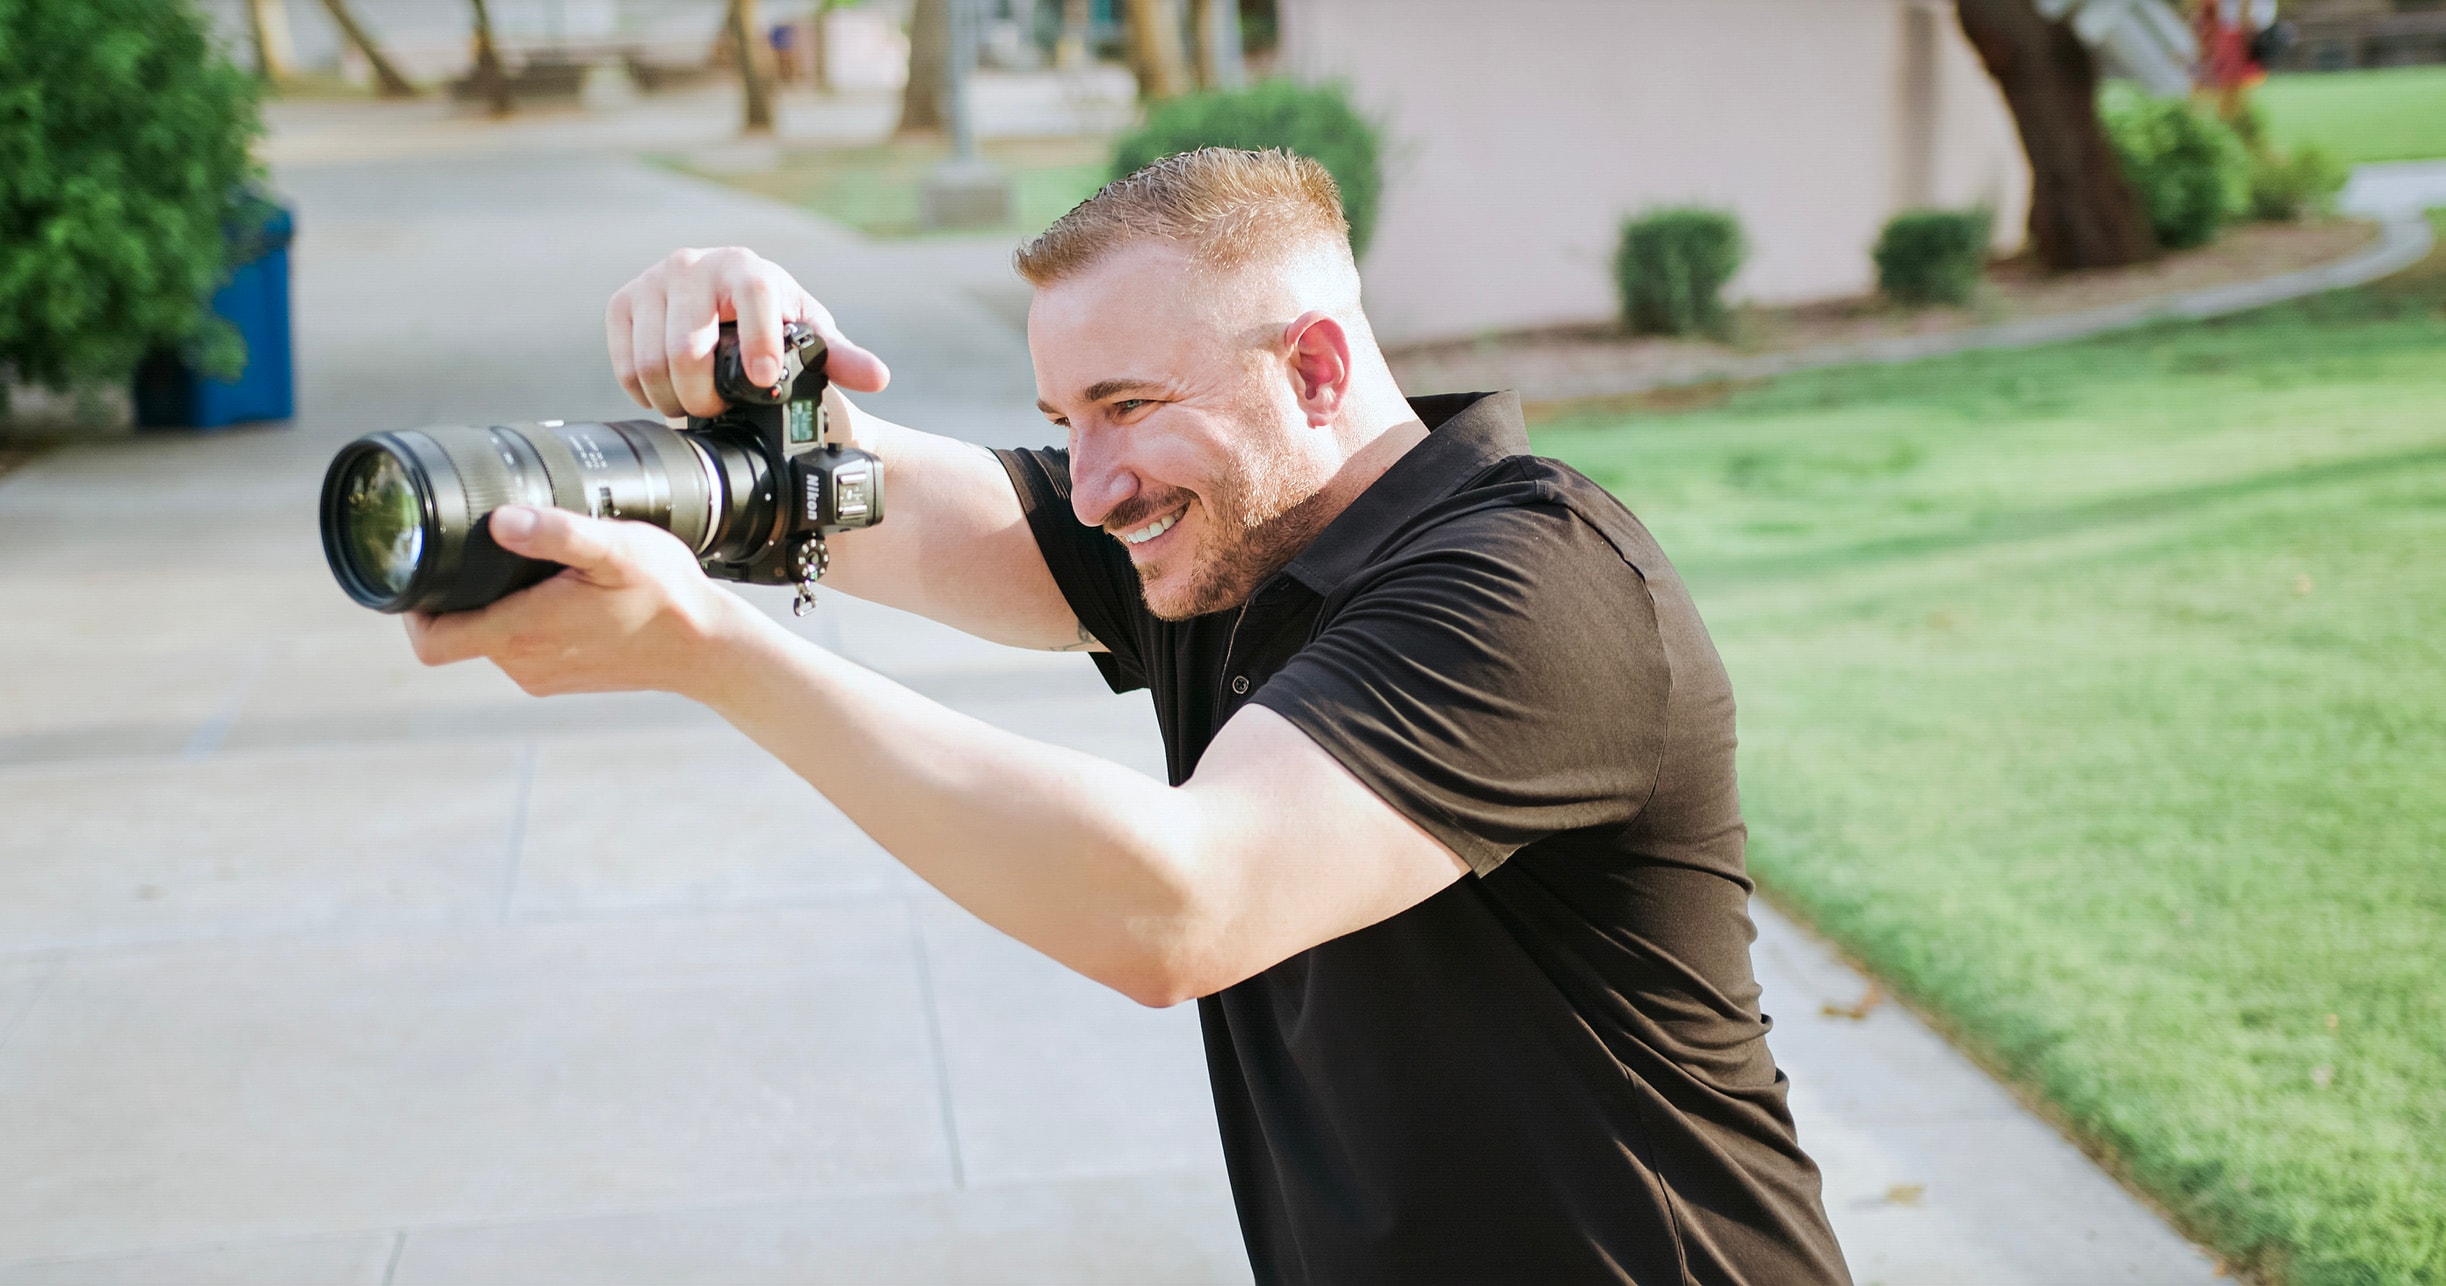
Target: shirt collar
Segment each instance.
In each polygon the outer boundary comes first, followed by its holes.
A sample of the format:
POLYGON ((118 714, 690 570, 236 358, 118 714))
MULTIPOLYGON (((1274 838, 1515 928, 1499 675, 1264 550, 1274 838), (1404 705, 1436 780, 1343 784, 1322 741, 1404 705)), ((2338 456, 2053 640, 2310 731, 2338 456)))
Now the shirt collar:
POLYGON ((1288 564, 1284 573, 1320 595, 1327 595, 1362 569, 1405 522, 1432 503, 1447 496, 1500 460, 1530 454, 1518 394, 1507 392, 1434 395, 1407 399, 1429 432, 1364 491, 1288 564))

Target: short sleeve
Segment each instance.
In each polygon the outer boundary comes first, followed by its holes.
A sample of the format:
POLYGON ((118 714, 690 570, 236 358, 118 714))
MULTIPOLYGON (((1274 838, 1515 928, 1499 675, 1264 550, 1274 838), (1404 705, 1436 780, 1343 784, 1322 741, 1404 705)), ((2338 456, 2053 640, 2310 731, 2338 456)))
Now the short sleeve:
POLYGON ((1033 536, 1055 581, 1081 625, 1109 651, 1088 654, 1115 693, 1146 687, 1144 610, 1134 568, 1121 544, 1103 530, 1077 522, 1070 503, 1069 457, 1066 450, 1030 448, 994 451, 1010 476, 1033 536))
POLYGON ((1559 504, 1495 508, 1437 527, 1427 542, 1382 560, 1339 593, 1325 628, 1250 698, 1292 722, 1392 806, 1442 841, 1483 876, 1521 847, 1555 833, 1632 822, 1653 790, 1666 740, 1671 671, 1646 581, 1599 532, 1559 504))

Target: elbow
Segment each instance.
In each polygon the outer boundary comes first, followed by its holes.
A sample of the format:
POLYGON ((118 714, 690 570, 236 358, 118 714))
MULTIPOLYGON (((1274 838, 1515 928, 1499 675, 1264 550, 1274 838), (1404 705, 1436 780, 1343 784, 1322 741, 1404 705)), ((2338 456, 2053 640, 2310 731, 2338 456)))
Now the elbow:
POLYGON ((1169 1008, 1213 993, 1238 980, 1238 976, 1224 977, 1212 936, 1189 932, 1187 922, 1167 923, 1165 932, 1140 938, 1117 964, 1097 979, 1140 1005, 1156 1009, 1169 1008))
POLYGON ((1189 953, 1150 944, 1129 953, 1129 959, 1099 972, 1095 979, 1144 1007, 1159 1009, 1170 1008, 1221 989, 1210 980, 1211 970, 1200 967, 1189 953))
POLYGON ((1204 996, 1221 988, 1207 986, 1191 973, 1176 968, 1152 967, 1134 971, 1130 977, 1114 981, 1111 985, 1134 1002, 1151 1009, 1167 1009, 1204 996))
POLYGON ((1106 968, 1090 971, 1093 977, 1144 1007, 1163 1009, 1217 992, 1246 974, 1230 972, 1235 911, 1210 877, 1212 871, 1195 852, 1157 844, 1139 869, 1152 877, 1141 886, 1129 912, 1125 913, 1106 968))

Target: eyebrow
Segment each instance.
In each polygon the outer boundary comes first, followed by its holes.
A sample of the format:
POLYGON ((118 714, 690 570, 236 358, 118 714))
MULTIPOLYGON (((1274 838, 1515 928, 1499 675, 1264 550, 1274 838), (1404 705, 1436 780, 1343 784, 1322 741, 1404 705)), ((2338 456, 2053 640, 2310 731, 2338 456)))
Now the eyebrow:
MULTIPOLYGON (((1099 381, 1087 387, 1083 394, 1084 400, 1091 403, 1100 402, 1121 393, 1163 389, 1164 381, 1138 377, 1126 377, 1099 381)), ((1060 411, 1040 398, 1037 403, 1038 409, 1046 415, 1059 415, 1060 411)))

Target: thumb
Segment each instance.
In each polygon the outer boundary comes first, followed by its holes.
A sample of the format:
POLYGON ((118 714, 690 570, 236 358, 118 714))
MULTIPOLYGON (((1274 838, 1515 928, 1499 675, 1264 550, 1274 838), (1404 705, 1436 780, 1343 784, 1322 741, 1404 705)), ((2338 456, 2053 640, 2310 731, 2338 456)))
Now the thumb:
POLYGON ((559 509, 514 505, 495 510, 487 521, 495 542, 509 552, 536 559, 562 564, 586 573, 601 569, 612 562, 620 545, 620 534, 613 523, 559 509))

